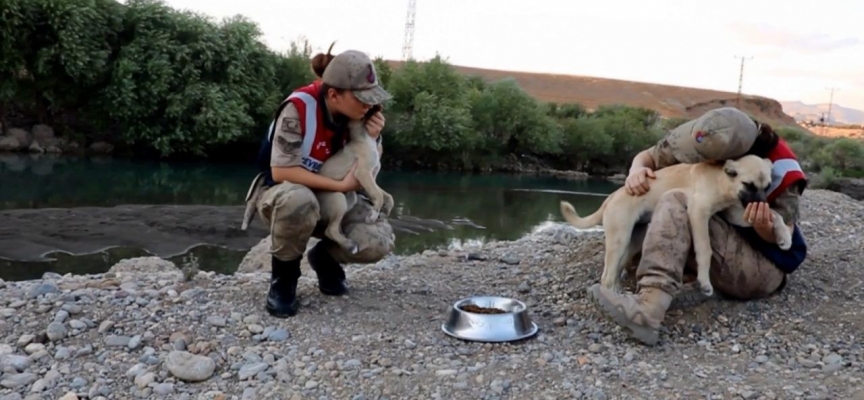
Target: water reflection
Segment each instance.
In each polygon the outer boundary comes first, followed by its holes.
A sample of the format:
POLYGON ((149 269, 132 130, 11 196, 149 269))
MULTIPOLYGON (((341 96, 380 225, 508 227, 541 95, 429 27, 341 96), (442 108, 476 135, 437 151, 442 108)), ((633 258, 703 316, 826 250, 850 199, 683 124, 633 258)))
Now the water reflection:
MULTIPOLYGON (((591 213, 601 205, 604 195, 616 189, 618 184, 605 181, 577 181, 551 177, 501 175, 467 175, 452 173, 404 172, 384 171, 379 178, 380 185, 391 193, 395 198, 394 218, 436 219, 448 224, 453 228, 397 234, 397 254, 417 253, 429 248, 455 247, 492 240, 514 240, 552 221, 561 221, 558 201, 565 199, 573 203, 579 213, 591 213)), ((254 166, 243 164, 192 162, 159 162, 107 157, 74 157, 51 155, 0 154, 0 209, 91 207, 109 207, 122 204, 158 204, 241 205, 254 170, 254 166)), ((56 255, 57 261, 48 263, 22 263, 0 260, 3 279, 39 276, 45 271, 66 272, 101 272, 121 258, 148 254, 140 249, 114 248, 101 253, 80 256, 56 255)), ((212 246, 202 246, 193 250, 203 269, 230 273, 239 263, 244 253, 212 246)))
MULTIPOLYGON (((105 272, 122 259, 153 256, 153 254, 143 249, 126 247, 114 247, 90 254, 72 255, 62 252, 57 252, 46 254, 47 261, 16 261, 0 259, 0 278, 9 281, 13 281, 37 279, 41 277, 47 272, 55 272, 62 275, 67 273, 80 274, 96 274, 105 272)), ((227 249, 219 246, 202 245, 194 247, 184 254, 165 258, 179 267, 185 265, 193 255, 197 259, 199 270, 228 274, 235 272, 246 252, 227 249)))

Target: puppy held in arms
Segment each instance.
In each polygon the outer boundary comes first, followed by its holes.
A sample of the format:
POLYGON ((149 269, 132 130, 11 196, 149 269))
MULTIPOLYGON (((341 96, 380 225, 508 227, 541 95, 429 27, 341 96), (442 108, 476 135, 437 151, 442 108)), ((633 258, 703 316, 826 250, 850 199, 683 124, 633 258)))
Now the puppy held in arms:
MULTIPOLYGON (((366 222, 371 223, 378 219, 380 213, 387 217, 395 204, 391 195, 379 187, 375 180, 380 170, 380 153, 376 140, 370 137, 365 127, 365 123, 369 117, 383 108, 379 104, 369 110, 362 120, 352 120, 348 122, 349 140, 345 146, 332 156, 322 165, 319 174, 338 181, 344 179, 356 160, 357 164, 354 175, 373 202, 374 211, 367 216, 366 222)), ((316 196, 320 206, 320 214, 322 219, 328 222, 325 235, 346 250, 354 254, 362 251, 356 242, 346 237, 341 229, 341 223, 344 216, 354 205, 358 199, 355 192, 344 193, 338 192, 316 191, 316 196)))
MULTIPOLYGON (((706 296, 713 296, 713 287, 710 282, 709 274, 712 252, 709 235, 709 221, 718 211, 729 224, 745 227, 751 226, 743 217, 746 205, 751 202, 765 202, 771 181, 772 161, 753 155, 748 155, 738 159, 721 162, 705 162, 693 164, 678 164, 655 171, 656 179, 646 194, 639 196, 629 195, 623 186, 608 196, 597 211, 587 217, 581 218, 569 202, 561 201, 560 208, 563 216, 568 223, 580 229, 586 229, 602 223, 606 235, 604 268, 601 277, 601 285, 608 289, 622 291, 621 274, 634 227, 638 223, 650 222, 652 212, 662 195, 671 190, 681 191, 687 196, 687 207, 697 264, 697 285, 706 296)), ((790 249, 792 242, 792 233, 777 212, 772 210, 774 218, 773 227, 778 246, 784 250, 790 249)))

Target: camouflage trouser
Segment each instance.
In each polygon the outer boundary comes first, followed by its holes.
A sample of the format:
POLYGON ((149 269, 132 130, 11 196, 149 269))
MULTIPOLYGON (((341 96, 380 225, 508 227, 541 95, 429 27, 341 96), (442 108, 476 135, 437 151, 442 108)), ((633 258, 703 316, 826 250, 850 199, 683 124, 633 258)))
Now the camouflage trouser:
MULTIPOLYGON (((305 186, 284 182, 267 189, 258 200, 257 207, 259 215, 270 228, 271 240, 271 253, 280 260, 293 260, 304 254, 310 237, 324 238, 323 232, 326 227, 326 221, 321 221, 319 204, 313 192, 305 186)), ((339 263, 375 263, 391 252, 394 247, 394 237, 392 228, 383 215, 378 220, 370 224, 365 223, 365 218, 372 211, 371 204, 365 196, 357 195, 358 201, 345 215, 341 224, 344 234, 358 244, 362 250, 356 254, 351 254, 332 242, 327 246, 330 253, 339 263)))
MULTIPOLYGON (((642 244, 642 254, 636 273, 638 287, 654 287, 659 288, 670 294, 675 295, 681 290, 684 268, 689 265, 695 270, 695 254, 693 250, 689 219, 686 210, 686 197, 681 193, 668 193, 662 196, 654 211, 642 244)), ((710 280, 715 290, 733 298, 744 299, 752 299, 768 296, 784 284, 784 273, 741 237, 734 228, 716 214, 710 221, 710 238, 713 251, 710 273, 710 280)))

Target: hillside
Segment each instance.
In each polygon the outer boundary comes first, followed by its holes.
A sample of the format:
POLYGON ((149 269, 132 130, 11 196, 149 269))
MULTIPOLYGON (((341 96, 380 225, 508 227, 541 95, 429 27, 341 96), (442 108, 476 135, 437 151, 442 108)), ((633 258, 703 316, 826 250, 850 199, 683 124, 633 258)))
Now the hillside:
MULTIPOLYGON (((458 66, 453 67, 467 75, 478 75, 489 81, 493 81, 512 77, 529 94, 542 101, 562 103, 579 103, 590 109, 594 109, 601 105, 616 103, 639 107, 644 107, 656 110, 668 118, 680 117, 691 118, 696 117, 711 109, 735 104, 736 93, 704 89, 571 75, 533 73, 497 70, 458 66)), ((795 119, 784 113, 780 102, 766 97, 743 95, 740 108, 759 119, 773 125, 795 125, 795 119)), ((395 69, 403 63, 399 61, 389 61, 395 69)))
MULTIPOLYGON (((785 112, 793 117, 797 121, 818 121, 822 114, 827 112, 829 104, 825 103, 821 104, 808 104, 798 101, 782 101, 781 104, 785 112)), ((835 124, 848 124, 859 125, 864 124, 864 111, 845 107, 834 103, 831 108, 832 120, 835 124)))

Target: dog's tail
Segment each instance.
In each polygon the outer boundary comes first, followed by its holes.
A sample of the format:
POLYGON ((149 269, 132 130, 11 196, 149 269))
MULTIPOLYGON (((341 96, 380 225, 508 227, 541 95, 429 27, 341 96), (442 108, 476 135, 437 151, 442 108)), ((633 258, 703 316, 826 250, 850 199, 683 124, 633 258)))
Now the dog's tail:
POLYGON ((607 198, 598 210, 586 217, 580 217, 571 203, 564 201, 560 201, 560 210, 565 220, 571 225, 580 229, 585 229, 593 227, 601 223, 603 218, 603 213, 607 205, 609 198, 607 198))

